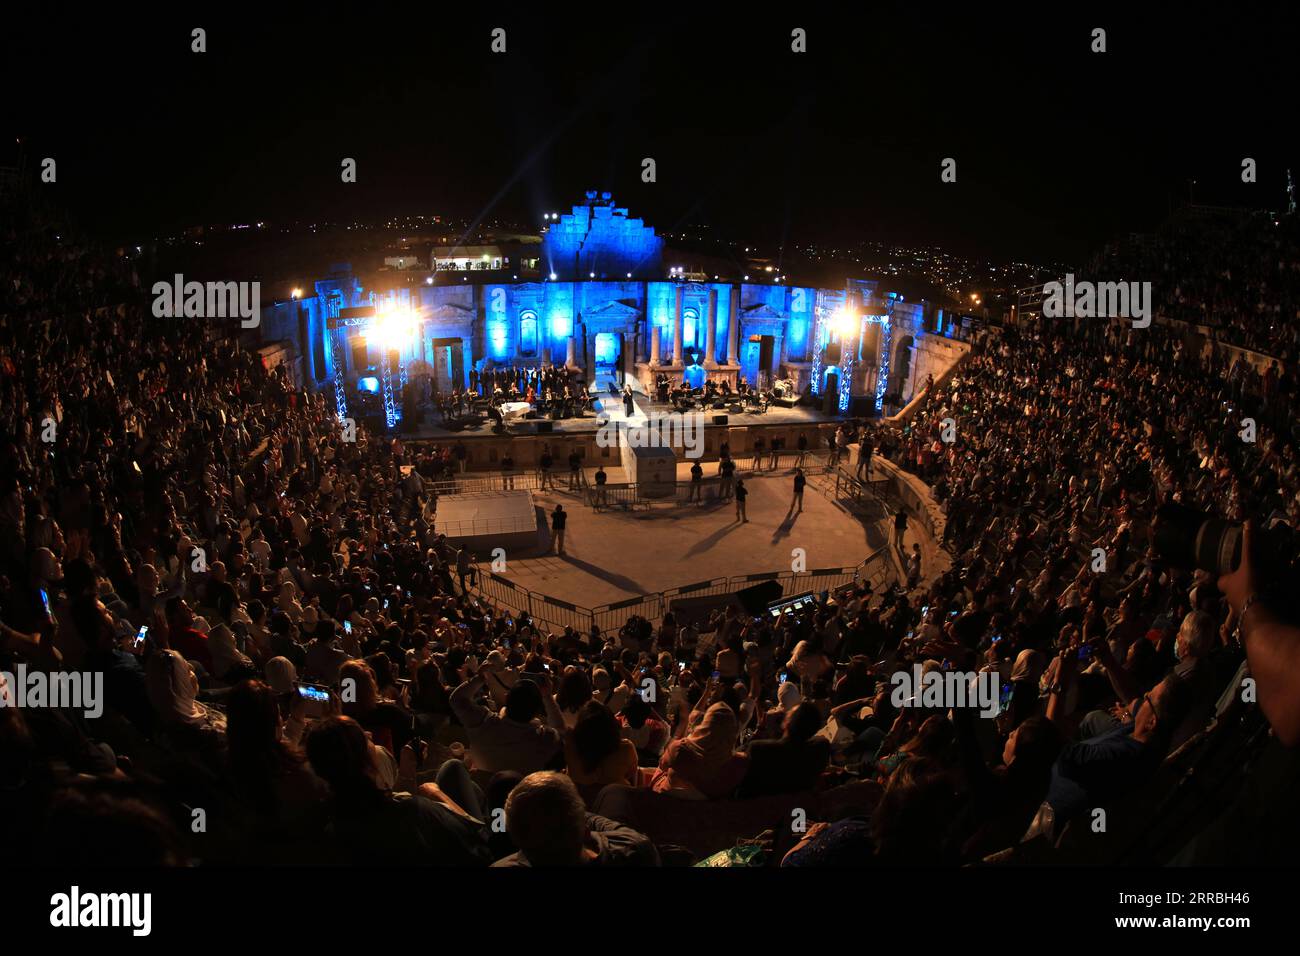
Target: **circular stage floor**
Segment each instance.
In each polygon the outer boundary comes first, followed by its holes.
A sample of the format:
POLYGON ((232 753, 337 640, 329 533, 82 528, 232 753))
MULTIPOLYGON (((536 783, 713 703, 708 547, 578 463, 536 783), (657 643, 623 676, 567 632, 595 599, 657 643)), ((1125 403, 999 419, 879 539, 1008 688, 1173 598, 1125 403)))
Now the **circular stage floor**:
MULTIPOLYGON (((754 573, 790 571, 795 547, 805 549, 806 569, 853 566, 890 540, 892 522, 887 516, 867 525, 838 507, 812 485, 822 476, 810 474, 801 513, 789 511, 793 490, 793 473, 751 475, 741 472, 748 490, 748 524, 736 522, 734 501, 716 501, 706 497, 704 506, 594 512, 573 495, 560 491, 533 492, 535 504, 549 514, 558 502, 569 512, 564 555, 508 558, 504 576, 522 587, 582 606, 591 607, 706 580, 754 573)), ((708 463, 705 476, 712 476, 717 465, 708 463)))

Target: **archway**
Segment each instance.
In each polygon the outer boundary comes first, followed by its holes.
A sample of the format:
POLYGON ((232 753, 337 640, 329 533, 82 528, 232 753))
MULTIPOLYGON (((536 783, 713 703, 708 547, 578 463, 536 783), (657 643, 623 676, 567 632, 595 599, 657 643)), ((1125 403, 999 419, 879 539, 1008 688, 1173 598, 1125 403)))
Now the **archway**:
POLYGON ((619 388, 622 384, 622 335, 614 332, 598 332, 594 338, 594 362, 595 376, 594 380, 598 387, 619 388))

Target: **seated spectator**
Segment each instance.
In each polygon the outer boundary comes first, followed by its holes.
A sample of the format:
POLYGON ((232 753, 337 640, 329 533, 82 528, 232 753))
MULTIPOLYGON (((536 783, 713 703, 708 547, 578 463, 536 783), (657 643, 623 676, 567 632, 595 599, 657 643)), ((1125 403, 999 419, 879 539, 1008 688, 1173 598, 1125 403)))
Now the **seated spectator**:
POLYGON ((721 702, 711 705, 694 729, 684 738, 673 740, 665 750, 658 769, 651 782, 654 791, 690 799, 714 799, 731 795, 743 778, 746 768, 746 757, 735 752, 738 733, 738 720, 731 708, 721 702))
POLYGON ((394 755, 399 754, 414 733, 413 716, 401 706, 382 698, 373 669, 366 661, 350 660, 339 670, 343 713, 354 719, 370 733, 375 743, 387 749, 394 755))
POLYGON ((782 736, 778 739, 753 741, 748 752, 748 768, 735 795, 742 798, 810 791, 814 789, 820 776, 829 764, 831 750, 829 741, 817 735, 824 723, 818 710, 809 703, 796 705, 785 719, 782 736))
POLYGON ((574 725, 566 732, 564 748, 566 771, 589 806, 603 787, 615 783, 635 786, 639 783, 637 751, 632 742, 622 737, 619 721, 605 705, 589 700, 582 708, 574 725))
POLYGON ((472 757, 476 767, 489 771, 514 771, 523 775, 533 773, 550 765, 561 751, 561 732, 567 729, 550 692, 549 678, 521 679, 509 690, 503 713, 497 714, 475 699, 483 691, 485 672, 491 672, 491 666, 486 664, 453 691, 450 702, 454 714, 468 732, 472 757))
POLYGON ((441 803, 418 793, 394 792, 381 786, 371 747, 362 726, 347 716, 331 716, 314 723, 306 739, 306 754, 314 772, 330 786, 332 818, 331 830, 347 863, 366 865, 409 865, 480 866, 490 863, 485 830, 441 803))
POLYGON ((629 696, 618 717, 622 737, 633 745, 637 753, 640 766, 656 767, 671 735, 671 729, 641 694, 634 693, 629 696))
POLYGON ((511 790, 505 804, 506 828, 518 851, 496 862, 493 866, 659 866, 659 854, 653 843, 635 830, 588 812, 572 780, 560 773, 541 772, 528 775, 511 790))

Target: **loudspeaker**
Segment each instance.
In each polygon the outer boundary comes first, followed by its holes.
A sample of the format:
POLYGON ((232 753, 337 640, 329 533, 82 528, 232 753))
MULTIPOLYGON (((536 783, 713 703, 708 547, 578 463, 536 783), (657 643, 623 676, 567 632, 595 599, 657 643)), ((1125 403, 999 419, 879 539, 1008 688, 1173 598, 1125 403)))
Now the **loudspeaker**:
POLYGON ((713 425, 728 425, 728 416, 725 414, 713 416, 713 425))
POLYGON ((856 418, 862 418, 874 416, 874 398, 870 396, 854 396, 850 398, 849 416, 856 418))
POLYGON ((553 422, 548 420, 538 420, 536 423, 536 430, 538 434, 548 434, 553 433, 553 422))
POLYGON ((824 353, 823 364, 829 366, 839 364, 842 352, 842 345, 838 342, 832 342, 825 345, 824 353))
POLYGON ((778 580, 768 580, 736 592, 735 596, 746 613, 751 616, 757 616, 763 613, 769 604, 779 601, 783 594, 783 589, 778 580))

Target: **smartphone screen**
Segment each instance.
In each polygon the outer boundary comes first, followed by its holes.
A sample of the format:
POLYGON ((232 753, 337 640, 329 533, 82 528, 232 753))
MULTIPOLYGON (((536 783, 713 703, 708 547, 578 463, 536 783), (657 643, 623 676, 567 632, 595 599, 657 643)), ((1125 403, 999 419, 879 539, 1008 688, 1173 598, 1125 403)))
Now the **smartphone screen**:
POLYGON ((46 590, 43 588, 38 591, 44 608, 45 613, 49 616, 51 613, 49 598, 46 590))
POLYGON ((343 623, 345 632, 348 634, 351 634, 353 630, 350 620, 345 620, 343 623))
POLYGON ((779 682, 783 684, 787 681, 788 677, 788 673, 786 671, 782 671, 779 675, 779 682))
POLYGON ((329 691, 325 688, 314 685, 299 683, 297 687, 298 696, 307 702, 307 711, 309 715, 320 716, 327 713, 330 699, 329 691))
POLYGON ((1078 653, 1078 661, 1090 661, 1093 654, 1093 649, 1091 645, 1085 644, 1080 647, 1078 653))
POLYGON ((149 625, 144 625, 139 628, 134 640, 134 648, 138 650, 142 648, 149 633, 149 625))
POLYGON ((714 670, 711 676, 714 681, 720 678, 720 670, 714 670))

